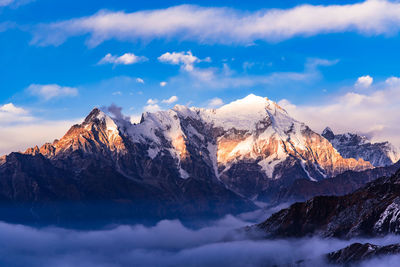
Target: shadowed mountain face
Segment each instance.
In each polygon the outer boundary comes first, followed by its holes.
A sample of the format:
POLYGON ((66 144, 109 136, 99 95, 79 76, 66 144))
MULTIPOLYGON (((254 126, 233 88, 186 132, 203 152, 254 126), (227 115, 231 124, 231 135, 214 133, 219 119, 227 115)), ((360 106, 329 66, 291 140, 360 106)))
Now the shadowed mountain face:
POLYGON ((352 171, 347 171, 332 178, 319 181, 311 181, 307 179, 297 179, 290 185, 286 187, 283 187, 278 184, 273 185, 267 190, 259 194, 258 200, 269 203, 269 205, 274 206, 284 203, 291 203, 305 201, 316 196, 340 196, 348 194, 360 188, 366 184, 378 178, 386 176, 387 177, 394 175, 400 168, 400 162, 389 166, 376 168, 358 172, 352 171))
MULTIPOLYGON (((245 98, 213 110, 176 106, 171 110, 152 113, 144 113, 139 124, 132 124, 120 114, 112 118, 98 109, 94 109, 81 124, 73 126, 60 140, 26 150, 25 154, 13 153, 0 159, 0 199, 5 203, 22 203, 30 209, 30 203, 72 202, 76 203, 111 202, 117 213, 129 216, 185 216, 208 215, 215 216, 252 210, 256 206, 249 200, 265 193, 286 188, 299 179, 311 181, 321 181, 349 170, 362 171, 374 167, 362 159, 343 158, 325 138, 314 132, 308 127, 292 118, 277 104, 265 98, 250 95, 245 98)), ((93 216, 105 217, 104 210, 93 216)), ((86 215, 83 209, 73 213, 86 215)))
POLYGON ((333 196, 319 196, 304 202, 294 204, 289 208, 274 214, 267 220, 253 228, 261 230, 267 237, 301 237, 311 235, 318 235, 324 237, 328 237, 349 238, 361 236, 378 236, 392 233, 396 234, 400 233, 400 172, 389 178, 385 177, 375 180, 364 187, 350 194, 341 197, 333 196))
POLYGON ((380 257, 392 255, 400 254, 400 244, 395 244, 383 246, 378 246, 373 244, 367 243, 362 244, 360 243, 354 243, 346 247, 337 251, 329 253, 327 256, 328 261, 333 264, 341 264, 339 265, 347 264, 345 265, 355 264, 360 262, 366 260, 376 257, 380 257))

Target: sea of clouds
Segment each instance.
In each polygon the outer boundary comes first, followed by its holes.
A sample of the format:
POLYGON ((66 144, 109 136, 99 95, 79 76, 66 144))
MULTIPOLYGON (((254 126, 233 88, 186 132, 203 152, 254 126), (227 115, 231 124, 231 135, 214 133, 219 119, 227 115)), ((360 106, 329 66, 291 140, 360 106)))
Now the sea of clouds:
MULTIPOLYGON (((392 236, 371 240, 346 240, 312 238, 268 240, 250 240, 236 229, 252 224, 256 220, 264 219, 269 213, 259 212, 237 216, 230 215, 218 220, 205 222, 194 228, 186 226, 177 220, 163 220, 152 226, 136 225, 113 225, 102 229, 90 230, 77 230, 54 227, 37 228, 28 226, 4 223, 0 223, 0 266, 83 266, 87 267, 120 266, 250 266, 326 266, 324 255, 329 252, 342 248, 354 242, 369 242, 381 245, 400 242, 400 237, 392 236)), ((392 256, 365 262, 361 266, 395 266, 400 260, 400 256, 392 256)))

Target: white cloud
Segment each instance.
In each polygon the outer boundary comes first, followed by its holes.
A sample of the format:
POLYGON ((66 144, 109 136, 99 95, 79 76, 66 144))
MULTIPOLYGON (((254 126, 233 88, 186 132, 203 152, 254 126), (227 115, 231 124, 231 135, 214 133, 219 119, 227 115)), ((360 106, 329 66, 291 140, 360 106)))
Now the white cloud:
POLYGON ((355 87, 358 88, 367 88, 371 86, 373 82, 373 78, 371 76, 367 75, 366 76, 362 76, 358 78, 355 84, 355 87))
POLYGON ((120 56, 115 56, 109 53, 103 57, 99 62, 99 64, 105 64, 124 65, 129 65, 134 64, 140 62, 146 61, 148 59, 145 57, 141 56, 137 56, 132 53, 126 53, 120 56))
POLYGON ((12 102, 4 105, 0 105, 0 156, 15 151, 23 151, 30 147, 37 145, 41 145, 46 142, 50 142, 57 138, 61 138, 71 126, 80 120, 58 121, 50 121, 41 119, 34 116, 26 109, 16 106, 12 102))
POLYGON ((140 123, 142 115, 143 114, 134 114, 136 115, 131 115, 130 118, 130 122, 133 123, 137 124, 140 123))
POLYGON ((366 93, 362 93, 348 92, 339 96, 331 96, 325 101, 320 104, 310 105, 295 105, 285 99, 278 103, 283 107, 295 118, 306 123, 315 131, 320 132, 328 125, 335 131, 339 133, 350 132, 356 132, 368 135, 376 141, 390 141, 399 146, 400 146, 400 120, 398 115, 400 112, 400 79, 395 77, 391 77, 384 82, 374 85, 372 92, 366 93))
POLYGON ((210 108, 216 108, 222 106, 224 103, 222 99, 218 98, 214 98, 210 100, 209 101, 207 107, 210 108))
POLYGON ((122 92, 120 91, 116 91, 111 94, 113 95, 117 95, 121 96, 122 94, 122 92))
POLYGON ((152 105, 156 104, 157 102, 158 104, 158 100, 156 99, 151 99, 151 98, 147 100, 147 104, 152 105))
POLYGON ((366 35, 381 35, 396 34, 400 28, 400 5, 397 1, 379 0, 368 0, 360 3, 340 5, 302 5, 287 9, 267 9, 252 11, 242 11, 229 8, 212 7, 208 8, 191 5, 181 5, 164 9, 139 11, 131 13, 120 11, 116 12, 103 10, 91 16, 77 18, 37 26, 33 32, 34 36, 32 43, 42 45, 59 45, 72 36, 88 35, 88 45, 94 46, 111 39, 116 39, 122 41, 133 41, 142 40, 147 41, 160 38, 169 40, 173 38, 204 43, 237 44, 248 44, 258 40, 262 40, 275 42, 298 36, 306 37, 321 34, 344 32, 354 32, 366 35))
POLYGON ((139 83, 144 84, 144 80, 141 78, 136 78, 136 82, 139 83))
POLYGON ((143 111, 146 112, 156 112, 161 110, 160 106, 157 104, 149 104, 145 106, 144 105, 143 111))
POLYGON ((189 52, 174 52, 170 53, 170 52, 165 53, 159 57, 158 58, 159 61, 162 62, 177 65, 182 65, 183 69, 187 71, 192 71, 194 68, 194 63, 199 62, 200 62, 200 59, 195 56, 194 57, 190 50, 189 52))
POLYGON ((20 107, 16 107, 13 103, 7 103, 9 104, 5 104, 1 106, 0 107, 0 112, 3 112, 13 114, 18 114, 16 115, 23 114, 27 114, 28 112, 28 111, 20 107))
POLYGON ((160 86, 163 87, 167 85, 167 82, 163 81, 161 83, 160 81, 160 86))
POLYGON ((170 104, 174 103, 178 101, 178 97, 176 96, 172 96, 168 99, 166 99, 162 100, 162 103, 170 104))
POLYGON ((31 84, 27 89, 31 94, 36 95, 42 98, 47 101, 48 100, 55 98, 64 97, 70 97, 77 96, 78 94, 78 89, 73 87, 59 86, 61 85, 53 84, 42 85, 40 84, 31 84))
POLYGON ((12 103, 7 103, 9 104, 0 105, 0 126, 1 126, 7 123, 13 123, 28 122, 33 120, 33 118, 26 109, 19 107, 16 106, 12 103))

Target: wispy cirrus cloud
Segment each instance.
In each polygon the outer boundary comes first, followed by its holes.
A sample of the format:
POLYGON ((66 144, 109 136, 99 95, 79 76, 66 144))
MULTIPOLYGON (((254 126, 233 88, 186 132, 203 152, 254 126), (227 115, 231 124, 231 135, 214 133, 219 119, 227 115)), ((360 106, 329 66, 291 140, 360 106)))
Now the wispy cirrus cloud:
POLYGON ((321 78, 321 74, 319 68, 323 66, 331 66, 337 64, 339 60, 330 60, 314 58, 311 58, 306 61, 303 72, 271 72, 263 74, 255 74, 239 73, 231 69, 226 63, 220 68, 213 67, 205 68, 194 67, 192 71, 186 71, 184 68, 177 76, 170 78, 169 83, 182 88, 190 84, 192 88, 205 89, 233 89, 237 88, 248 89, 257 86, 270 86, 287 84, 300 83, 310 83, 321 78))
POLYGON ((55 84, 31 84, 27 89, 28 92, 41 98, 46 101, 47 101, 51 99, 63 97, 73 97, 78 95, 78 89, 73 87, 63 86, 62 86, 55 84))
POLYGON ((139 11, 130 13, 120 11, 116 12, 104 10, 90 16, 75 18, 59 22, 38 25, 33 31, 33 44, 42 45, 59 45, 71 37, 76 36, 88 35, 87 45, 95 46, 107 40, 114 39, 122 41, 129 41, 161 39, 174 39, 196 41, 201 43, 236 44, 248 44, 260 40, 271 42, 277 42, 299 36, 307 37, 319 34, 347 32, 354 32, 366 35, 383 35, 396 34, 400 29, 400 3, 386 0, 368 0, 360 3, 340 5, 302 5, 287 9, 271 9, 249 12, 228 8, 204 7, 192 5, 181 5, 164 9, 139 11))
POLYGON ((7 7, 5 6, 17 7, 21 5, 27 4, 34 1, 35 0, 0 0, 0 7, 7 7))

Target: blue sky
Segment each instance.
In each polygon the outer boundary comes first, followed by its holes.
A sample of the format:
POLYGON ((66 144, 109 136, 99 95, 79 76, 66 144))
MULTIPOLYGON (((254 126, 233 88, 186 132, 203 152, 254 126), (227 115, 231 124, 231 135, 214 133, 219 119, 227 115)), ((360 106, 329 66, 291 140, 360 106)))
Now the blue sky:
POLYGON ((383 0, 349 1, 344 6, 342 1, 101 1, 0 0, 0 124, 7 141, 0 142, 0 152, 5 152, 60 135, 70 123, 83 117, 95 106, 108 106, 114 103, 123 108, 123 112, 136 118, 143 112, 169 108, 176 104, 215 107, 252 93, 264 96, 281 103, 292 115, 309 124, 318 132, 327 124, 338 131, 356 131, 396 142, 396 118, 386 118, 385 114, 397 111, 400 101, 396 98, 400 84, 399 52, 400 2, 383 0), (10 139, 10 134, 27 126, 37 129, 36 138, 20 137, 26 141, 21 143, 18 136, 10 139))

